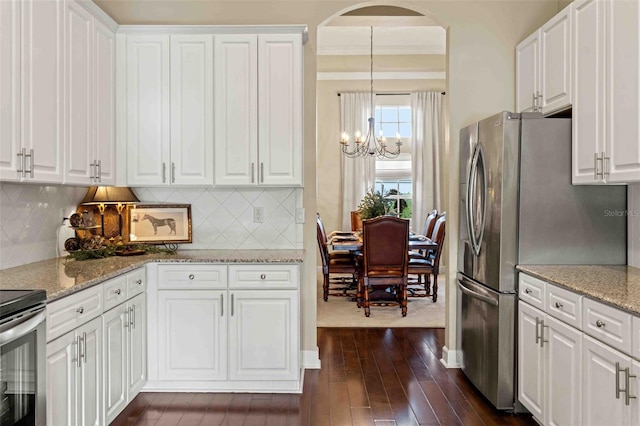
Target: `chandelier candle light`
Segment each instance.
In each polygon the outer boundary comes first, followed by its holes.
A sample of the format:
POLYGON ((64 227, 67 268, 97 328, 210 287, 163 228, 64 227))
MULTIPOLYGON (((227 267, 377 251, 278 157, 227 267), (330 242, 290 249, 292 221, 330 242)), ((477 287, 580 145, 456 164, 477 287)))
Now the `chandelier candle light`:
POLYGON ((392 151, 387 150, 387 140, 383 135, 381 129, 379 137, 375 137, 375 117, 373 82, 373 25, 370 28, 370 39, 371 43, 370 54, 370 79, 371 83, 370 87, 371 97, 371 112, 372 116, 368 119, 368 132, 363 140, 360 131, 356 131, 354 139, 355 143, 351 148, 349 142, 349 135, 345 132, 342 133, 340 141, 342 154, 350 158, 373 156, 380 158, 396 158, 400 153, 400 148, 402 144, 399 133, 397 134, 396 149, 392 151))

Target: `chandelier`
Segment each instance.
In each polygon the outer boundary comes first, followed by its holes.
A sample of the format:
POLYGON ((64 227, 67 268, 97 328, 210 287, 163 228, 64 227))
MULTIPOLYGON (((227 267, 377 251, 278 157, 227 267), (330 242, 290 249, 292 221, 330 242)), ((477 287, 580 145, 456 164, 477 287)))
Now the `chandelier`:
POLYGON ((368 130, 364 140, 359 130, 354 134, 354 144, 350 144, 349 135, 345 132, 343 132, 340 139, 341 149, 342 153, 347 157, 351 158, 373 156, 380 158, 396 158, 400 153, 400 148, 402 144, 399 134, 397 134, 396 147, 394 151, 389 151, 387 145, 387 140, 383 135, 381 129, 378 137, 375 136, 375 117, 373 82, 373 26, 370 27, 370 69, 371 117, 368 118, 368 130))

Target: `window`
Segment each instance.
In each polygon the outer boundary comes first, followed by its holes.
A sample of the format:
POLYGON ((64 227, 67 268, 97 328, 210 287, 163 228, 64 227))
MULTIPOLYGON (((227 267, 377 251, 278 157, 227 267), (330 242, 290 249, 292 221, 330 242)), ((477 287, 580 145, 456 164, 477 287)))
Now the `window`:
POLYGON ((375 131, 376 135, 380 135, 380 131, 388 140, 394 140, 398 134, 401 138, 411 139, 411 108, 408 106, 376 106, 375 117, 376 126, 375 131))
POLYGON ((380 180, 376 179, 375 188, 376 191, 381 193, 387 202, 387 208, 389 212, 397 215, 397 217, 409 219, 412 217, 412 179, 388 179, 380 180))

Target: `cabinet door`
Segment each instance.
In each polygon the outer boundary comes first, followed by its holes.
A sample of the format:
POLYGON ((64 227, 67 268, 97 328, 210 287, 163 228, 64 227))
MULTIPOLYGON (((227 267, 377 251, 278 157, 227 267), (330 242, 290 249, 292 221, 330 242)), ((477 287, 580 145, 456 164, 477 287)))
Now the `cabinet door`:
POLYGON ((102 413, 102 400, 103 396, 102 385, 103 352, 102 339, 102 318, 97 318, 76 329, 76 334, 80 339, 80 361, 81 367, 79 370, 77 389, 78 393, 77 397, 78 421, 78 425, 89 426, 97 426, 103 424, 102 413))
POLYGON ((540 29, 540 76, 541 106, 543 114, 563 109, 571 105, 571 56, 570 52, 571 38, 571 23, 570 6, 566 8, 546 23, 540 29))
POLYGON ((146 304, 146 294, 141 294, 131 299, 126 305, 130 313, 130 318, 128 352, 127 396, 127 400, 130 401, 135 397, 146 382, 147 372, 146 317, 147 317, 146 304))
POLYGON ((625 405, 624 393, 621 393, 620 398, 616 398, 616 384, 624 389, 624 373, 616 372, 616 362, 622 368, 631 367, 631 358, 588 336, 583 335, 583 425, 632 425, 632 406, 625 405), (618 375, 619 382, 615 381, 618 375))
POLYGON ((46 345, 46 396, 47 425, 76 425, 76 377, 78 369, 78 348, 75 332, 69 332, 46 345))
POLYGON ((194 381, 225 380, 227 368, 227 322, 224 309, 226 291, 195 290, 191 291, 167 291, 158 291, 159 319, 158 329, 159 375, 159 380, 189 380, 194 381))
POLYGON ((572 73, 573 92, 572 121, 572 182, 575 184, 603 182, 602 176, 596 176, 596 166, 600 174, 604 168, 601 161, 595 158, 604 151, 604 93, 605 72, 604 59, 605 41, 604 37, 605 25, 604 2, 597 0, 583 0, 575 2, 572 8, 572 51, 574 67, 572 73))
POLYGON ((279 290, 257 291, 249 290, 230 291, 231 301, 229 323, 229 379, 234 380, 299 380, 299 349, 298 334, 299 312, 297 291, 279 290))
POLYGON ((27 170, 33 170, 33 176, 29 181, 42 182, 61 183, 63 178, 63 65, 64 59, 63 50, 63 14, 64 0, 41 1, 33 0, 26 0, 21 3, 21 38, 22 44, 21 65, 22 87, 21 96, 22 146, 28 154, 33 150, 33 156, 26 160, 27 170))
POLYGON ((172 184, 213 185, 213 37, 209 35, 187 35, 183 36, 171 35, 171 167, 170 180, 172 184))
POLYGON ((216 35, 214 42, 215 46, 215 177, 215 185, 257 185, 257 166, 258 156, 257 152, 258 134, 257 120, 258 104, 257 72, 258 66, 257 35, 216 35))
POLYGON ((563 323, 547 315, 546 320, 548 328, 545 332, 548 343, 545 343, 547 357, 546 384, 545 425, 582 425, 582 371, 581 367, 582 347, 582 333, 578 330, 563 323))
POLYGON ((539 322, 545 319, 545 313, 522 302, 518 302, 518 400, 539 420, 544 422, 545 381, 546 365, 544 352, 537 338, 541 334, 539 322))
POLYGON ((630 382, 630 395, 635 397, 635 399, 631 399, 630 402, 632 410, 632 424, 636 425, 640 424, 640 362, 634 360, 631 374, 635 376, 635 378, 632 378, 630 382))
POLYGON ((17 171, 21 169, 22 164, 18 155, 21 149, 20 132, 20 51, 20 3, 13 1, 1 1, 0 6, 0 180, 7 181, 19 181, 22 175, 17 171))
POLYGON ((107 185, 114 185, 116 172, 115 147, 115 34, 107 27, 98 20, 94 20, 94 68, 93 72, 94 92, 94 117, 93 124, 94 158, 98 163, 96 175, 98 176, 98 184, 107 185))
POLYGON ((606 1, 607 20, 606 50, 607 82, 605 91, 607 95, 606 138, 608 144, 607 155, 609 159, 605 172, 609 174, 607 180, 611 182, 640 182, 640 111, 640 3, 636 0, 606 1))
POLYGON ((540 32, 536 31, 516 46, 516 112, 535 111, 535 97, 539 91, 539 51, 540 47, 539 36, 540 32))
POLYGON ((127 356, 128 318, 125 304, 122 304, 104 313, 103 318, 104 352, 105 356, 104 365, 104 390, 105 416, 107 424, 111 422, 127 404, 126 369, 127 363, 127 356))
POLYGON ((169 183, 167 167, 170 167, 170 109, 169 60, 169 35, 127 35, 126 67, 127 71, 127 180, 129 185, 160 185, 169 183))
POLYGON ((93 183, 94 169, 94 147, 92 122, 93 100, 92 92, 94 83, 92 65, 93 57, 93 18, 88 11, 74 1, 66 1, 65 6, 65 68, 66 110, 64 174, 65 183, 83 184, 88 185, 93 183))
POLYGON ((302 185, 302 124, 303 116, 302 93, 302 35, 258 35, 258 103, 259 165, 258 174, 260 183, 267 185, 302 185))

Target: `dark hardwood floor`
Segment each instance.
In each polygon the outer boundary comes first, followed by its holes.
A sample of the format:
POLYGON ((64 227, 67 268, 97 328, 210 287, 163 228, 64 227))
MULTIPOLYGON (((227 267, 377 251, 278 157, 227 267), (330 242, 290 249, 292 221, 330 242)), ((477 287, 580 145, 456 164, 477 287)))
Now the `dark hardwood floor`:
POLYGON ((444 336, 444 329, 319 328, 318 335, 322 370, 306 370, 303 394, 189 393, 141 393, 111 425, 292 425, 377 425, 536 425, 530 416, 514 415, 496 411, 468 381, 460 369, 445 369, 440 362, 444 336))

